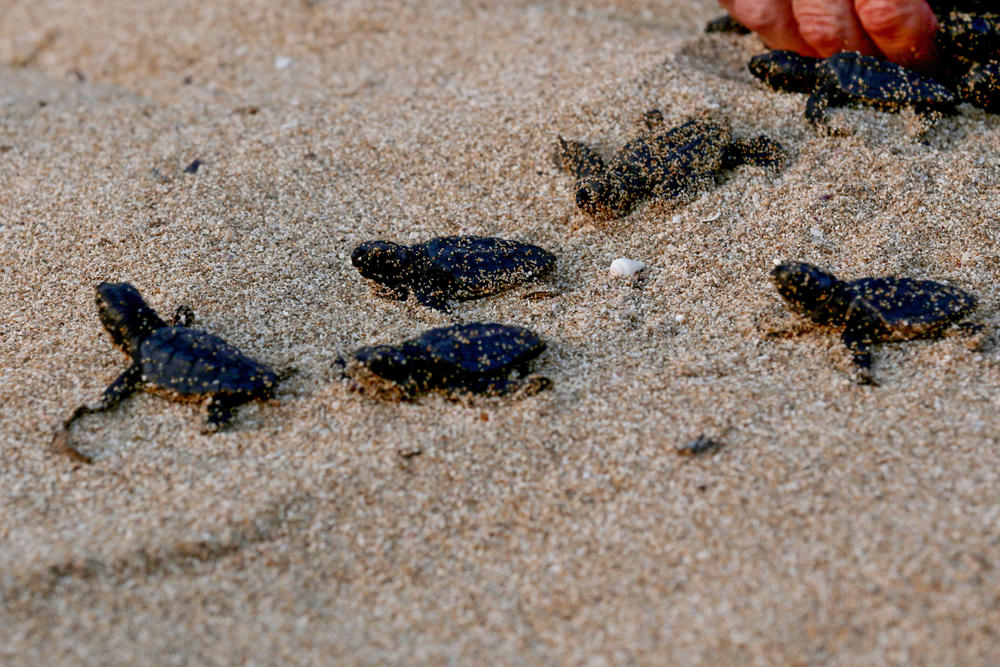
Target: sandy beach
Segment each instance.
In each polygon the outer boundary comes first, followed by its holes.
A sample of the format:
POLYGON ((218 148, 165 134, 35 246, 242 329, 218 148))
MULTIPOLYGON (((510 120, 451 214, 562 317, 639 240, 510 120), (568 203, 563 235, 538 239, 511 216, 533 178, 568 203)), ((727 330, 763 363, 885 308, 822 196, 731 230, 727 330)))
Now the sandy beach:
POLYGON ((7 1, 0 26, 0 658, 4 664, 738 664, 1000 664, 1000 287, 1000 118, 970 107, 928 129, 913 112, 833 111, 844 136, 818 135, 803 117, 805 96, 772 92, 750 76, 744 62, 764 48, 755 37, 702 35, 704 22, 720 13, 714 2, 667 0, 506 1, 218 0, 7 1), (50 451, 53 430, 77 404, 94 401, 128 363, 100 326, 93 291, 100 281, 129 281, 164 317, 190 304, 199 326, 278 369, 296 369, 271 402, 246 405, 226 432, 204 436, 200 408, 140 392, 111 412, 81 418, 71 437, 94 462, 85 466, 50 451), (789 151, 781 171, 743 165, 678 199, 649 201, 621 220, 596 224, 574 207, 574 183, 552 159, 558 136, 589 142, 608 155, 639 132, 644 112, 656 107, 672 125, 708 109, 727 115, 737 136, 769 135, 789 151), (983 335, 884 345, 876 353, 877 387, 856 385, 838 332, 818 328, 777 340, 767 333, 796 326, 766 276, 776 260, 808 260, 847 279, 890 274, 948 282, 978 296, 983 335), (549 342, 535 369, 552 379, 552 389, 522 400, 422 398, 412 403, 384 402, 350 391, 333 362, 359 346, 394 342, 455 321, 503 322, 528 327, 549 342), (482 234, 536 243, 558 255, 557 269, 541 282, 456 306, 452 315, 374 296, 350 264, 351 249, 372 237, 411 243, 446 234, 482 234), (675 450, 703 433, 723 444, 709 455, 682 458, 675 450), (638 280, 613 278, 607 266, 621 256, 649 265, 638 280))

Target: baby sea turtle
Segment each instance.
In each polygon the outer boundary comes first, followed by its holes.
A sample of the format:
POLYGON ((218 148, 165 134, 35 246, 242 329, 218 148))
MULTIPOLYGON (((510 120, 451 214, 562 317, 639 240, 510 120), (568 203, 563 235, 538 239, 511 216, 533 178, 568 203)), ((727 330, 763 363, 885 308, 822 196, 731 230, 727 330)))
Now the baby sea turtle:
POLYGON ((771 167, 779 166, 786 155, 781 145, 765 136, 748 139, 734 139, 728 120, 718 114, 707 114, 671 128, 665 126, 661 111, 653 109, 645 114, 646 131, 628 143, 606 164, 596 151, 582 143, 559 138, 557 159, 561 166, 576 177, 576 204, 584 213, 598 220, 610 220, 626 216, 642 200, 655 196, 674 197, 698 182, 713 179, 719 172, 745 163, 771 167))
POLYGON ((551 386, 550 380, 542 376, 528 373, 529 363, 545 349, 546 345, 534 332, 522 327, 498 324, 469 323, 432 329, 399 344, 363 347, 352 354, 348 360, 337 360, 344 374, 356 382, 355 388, 378 396, 411 399, 423 392, 441 390, 455 395, 472 394, 499 396, 517 392, 528 396, 551 386))
POLYGON ((535 245, 497 238, 470 236, 450 236, 437 238, 410 246, 384 241, 367 241, 356 247, 351 256, 352 263, 377 294, 385 298, 405 300, 411 290, 421 305, 447 312, 449 299, 465 300, 487 296, 539 277, 553 268, 556 260, 553 254, 535 245))
POLYGON ((880 343, 941 335, 945 328, 968 317, 976 307, 976 298, 958 288, 933 281, 894 277, 864 278, 852 281, 841 281, 831 274, 807 263, 787 262, 775 266, 771 273, 772 282, 791 310, 823 325, 843 327, 842 340, 852 353, 860 383, 875 384, 872 374, 871 345, 880 343))
POLYGON ((817 126, 826 126, 826 111, 828 107, 856 104, 893 112, 909 107, 924 115, 939 113, 951 114, 955 112, 956 99, 954 94, 944 86, 915 72, 890 62, 852 52, 841 52, 823 60, 800 55, 791 51, 778 50, 756 56, 749 61, 748 68, 753 75, 775 90, 810 94, 805 113, 807 119, 817 126))
POLYGON ((63 424, 63 433, 82 415, 112 409, 139 388, 172 400, 204 402, 206 410, 205 432, 212 432, 224 427, 230 422, 237 407, 247 402, 272 398, 279 378, 269 367, 247 356, 217 336, 192 328, 193 314, 184 306, 180 307, 169 325, 145 302, 136 288, 129 284, 104 282, 96 287, 98 314, 114 345, 130 357, 133 363, 103 392, 98 406, 80 405, 63 424))

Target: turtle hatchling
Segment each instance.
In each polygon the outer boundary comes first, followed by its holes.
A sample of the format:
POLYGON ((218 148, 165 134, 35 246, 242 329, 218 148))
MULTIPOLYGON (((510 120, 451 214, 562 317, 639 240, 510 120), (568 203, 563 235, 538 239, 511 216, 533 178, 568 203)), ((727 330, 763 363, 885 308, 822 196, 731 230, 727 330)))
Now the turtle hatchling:
POLYGON ((976 298, 961 289, 934 281, 892 277, 864 278, 852 281, 839 280, 833 275, 807 263, 787 262, 775 266, 771 273, 772 281, 790 310, 807 317, 817 324, 843 327, 842 340, 852 353, 860 384, 873 384, 871 346, 880 343, 938 336, 950 325, 960 323, 976 309, 976 298))
POLYGON ((411 399, 424 392, 440 390, 457 397, 466 394, 500 396, 517 392, 528 396, 551 386, 550 379, 528 372, 529 365, 547 346, 534 332, 522 327, 491 323, 470 323, 432 329, 399 344, 364 347, 354 352, 348 360, 338 360, 345 378, 352 378, 355 388, 376 396, 411 399))
POLYGON ((98 406, 80 405, 63 424, 64 432, 82 415, 113 409, 125 398, 140 389, 175 400, 204 403, 206 410, 205 432, 213 432, 229 424, 237 407, 252 400, 272 399, 279 378, 269 367, 249 357, 217 336, 192 328, 193 314, 185 306, 179 307, 171 324, 167 324, 144 300, 136 288, 129 284, 104 282, 96 287, 98 315, 113 344, 131 358, 131 365, 103 392, 98 406))
POLYGON ((827 126, 826 110, 830 107, 856 104, 894 112, 909 106, 922 115, 955 114, 956 96, 942 85, 917 73, 890 62, 852 52, 841 52, 823 60, 800 55, 791 51, 778 50, 756 56, 749 61, 748 68, 753 75, 775 90, 810 94, 805 111, 806 118, 819 127, 827 126))
POLYGON ((626 144, 607 164, 596 151, 582 143, 559 138, 557 160, 562 168, 576 177, 576 205, 586 214, 598 220, 608 221, 626 216, 643 200, 654 196, 675 197, 695 184, 713 180, 721 171, 745 164, 773 167, 780 165, 786 155, 780 144, 764 136, 748 139, 734 138, 728 119, 717 113, 708 113, 672 128, 665 125, 660 111, 654 109, 644 115, 646 130, 626 144))
POLYGON ((554 267, 556 259, 553 254, 536 245, 504 239, 474 236, 447 236, 408 246, 382 240, 366 241, 355 248, 351 256, 352 264, 369 282, 376 294, 385 298, 405 300, 411 291, 421 305, 447 312, 449 299, 466 300, 488 296, 540 277, 554 267))

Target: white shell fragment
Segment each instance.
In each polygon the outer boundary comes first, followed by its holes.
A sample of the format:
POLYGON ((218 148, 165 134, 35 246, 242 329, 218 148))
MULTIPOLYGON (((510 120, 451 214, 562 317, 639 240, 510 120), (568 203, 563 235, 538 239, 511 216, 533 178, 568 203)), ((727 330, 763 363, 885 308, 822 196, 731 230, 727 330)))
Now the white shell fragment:
POLYGON ((626 258, 620 258, 613 261, 609 268, 611 275, 618 277, 626 277, 631 276, 646 268, 645 264, 639 261, 633 260, 626 258))

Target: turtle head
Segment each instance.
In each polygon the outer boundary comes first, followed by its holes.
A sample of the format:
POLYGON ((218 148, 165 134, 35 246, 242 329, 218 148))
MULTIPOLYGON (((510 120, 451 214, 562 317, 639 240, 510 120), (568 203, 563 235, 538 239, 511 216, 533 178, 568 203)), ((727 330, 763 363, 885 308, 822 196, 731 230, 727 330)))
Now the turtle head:
POLYGON ((410 377, 411 369, 407 357, 396 347, 385 345, 362 347, 354 353, 354 360, 361 365, 376 375, 387 380, 402 384, 410 377))
POLYGON ((578 208, 591 217, 603 221, 619 218, 628 214, 631 209, 631 203, 624 193, 624 189, 621 182, 611 172, 601 176, 579 179, 576 194, 576 201, 578 208))
POLYGON ((777 290, 792 311, 806 316, 819 323, 830 324, 844 317, 850 302, 849 291, 845 283, 833 275, 807 263, 787 262, 776 265, 771 272, 771 279, 777 290))
POLYGON ((753 57, 748 63, 748 68, 751 74, 773 89, 787 92, 810 93, 818 86, 818 74, 817 65, 820 60, 798 54, 792 51, 776 50, 753 57))
POLYGON ((96 287, 96 300, 100 320, 110 336, 114 345, 130 356, 135 357, 143 341, 155 331, 168 325, 143 300, 137 289, 127 283, 111 283, 103 282, 96 287))
POLYGON ((415 251, 406 246, 386 241, 368 241, 356 246, 351 255, 351 262, 363 277, 377 284, 381 295, 390 298, 404 299, 408 296, 405 284, 408 280, 415 256, 415 251))

